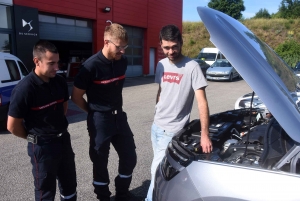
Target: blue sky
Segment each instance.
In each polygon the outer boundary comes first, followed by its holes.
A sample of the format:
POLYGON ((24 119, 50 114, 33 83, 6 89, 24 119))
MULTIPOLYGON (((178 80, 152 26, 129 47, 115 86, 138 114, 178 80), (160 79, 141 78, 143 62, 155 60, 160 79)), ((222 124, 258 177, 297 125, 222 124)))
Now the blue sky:
MULTIPOLYGON (((242 13, 245 18, 250 18, 254 16, 261 8, 263 8, 267 9, 270 14, 275 13, 277 12, 280 4, 282 0, 244 0, 245 11, 243 12, 242 13)), ((200 18, 197 12, 196 7, 201 6, 207 6, 208 2, 210 2, 210 0, 183 0, 183 21, 200 21, 200 18)))

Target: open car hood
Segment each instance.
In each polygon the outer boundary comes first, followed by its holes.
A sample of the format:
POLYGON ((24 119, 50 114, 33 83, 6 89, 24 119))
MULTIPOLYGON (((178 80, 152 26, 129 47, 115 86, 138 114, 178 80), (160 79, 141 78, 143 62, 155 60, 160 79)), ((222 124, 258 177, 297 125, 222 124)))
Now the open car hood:
POLYGON ((264 102, 268 109, 273 115, 282 127, 291 138, 299 143, 300 141, 300 112, 291 95, 291 92, 297 91, 298 79, 288 65, 266 44, 258 38, 246 27, 242 23, 223 13, 207 7, 198 7, 197 10, 202 21, 210 34, 210 40, 226 57, 252 89, 260 98, 264 102))

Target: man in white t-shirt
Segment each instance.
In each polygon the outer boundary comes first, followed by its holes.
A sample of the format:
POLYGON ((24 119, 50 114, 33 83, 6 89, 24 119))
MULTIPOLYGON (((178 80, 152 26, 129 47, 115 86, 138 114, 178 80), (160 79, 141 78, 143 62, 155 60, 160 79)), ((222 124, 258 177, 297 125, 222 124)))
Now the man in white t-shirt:
POLYGON ((168 144, 171 140, 175 133, 182 129, 189 121, 194 98, 196 96, 200 117, 201 127, 201 145, 203 153, 210 153, 212 150, 212 144, 209 135, 209 110, 205 90, 207 83, 205 78, 198 63, 181 54, 181 50, 183 43, 182 36, 177 26, 173 25, 167 25, 162 28, 160 32, 160 41, 161 47, 166 57, 158 62, 156 70, 155 81, 159 86, 156 102, 154 121, 151 130, 151 138, 154 154, 154 156, 151 167, 151 182, 147 196, 146 201, 152 201, 152 195, 154 184, 154 178, 157 167, 164 156, 168 144))

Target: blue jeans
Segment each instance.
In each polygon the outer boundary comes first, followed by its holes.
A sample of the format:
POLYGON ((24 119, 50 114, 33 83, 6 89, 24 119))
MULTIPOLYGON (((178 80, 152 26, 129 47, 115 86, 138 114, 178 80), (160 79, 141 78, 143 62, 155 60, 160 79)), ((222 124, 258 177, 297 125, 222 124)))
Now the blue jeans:
POLYGON ((153 123, 151 130, 151 138, 154 155, 151 167, 151 181, 147 195, 147 199, 146 197, 145 201, 152 201, 152 196, 154 184, 154 178, 156 170, 159 164, 162 160, 165 155, 165 151, 169 143, 174 135, 174 133, 171 133, 164 130, 153 123))

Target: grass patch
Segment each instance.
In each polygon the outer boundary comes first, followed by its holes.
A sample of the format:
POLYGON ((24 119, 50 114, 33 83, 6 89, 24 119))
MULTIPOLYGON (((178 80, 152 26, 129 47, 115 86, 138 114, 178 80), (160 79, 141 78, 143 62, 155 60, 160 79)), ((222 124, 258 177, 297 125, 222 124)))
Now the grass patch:
MULTIPOLYGON (((294 19, 290 20, 277 18, 278 19, 248 19, 241 21, 244 25, 260 38, 263 41, 267 43, 270 47, 274 49, 292 37, 295 42, 300 43, 300 19, 294 19), (291 31, 293 31, 294 35, 290 35, 291 31)), ((209 40, 210 36, 203 23, 201 22, 183 22, 182 30, 184 43, 182 49, 183 54, 192 58, 194 58, 198 55, 200 50, 205 47, 215 47, 209 40)))

